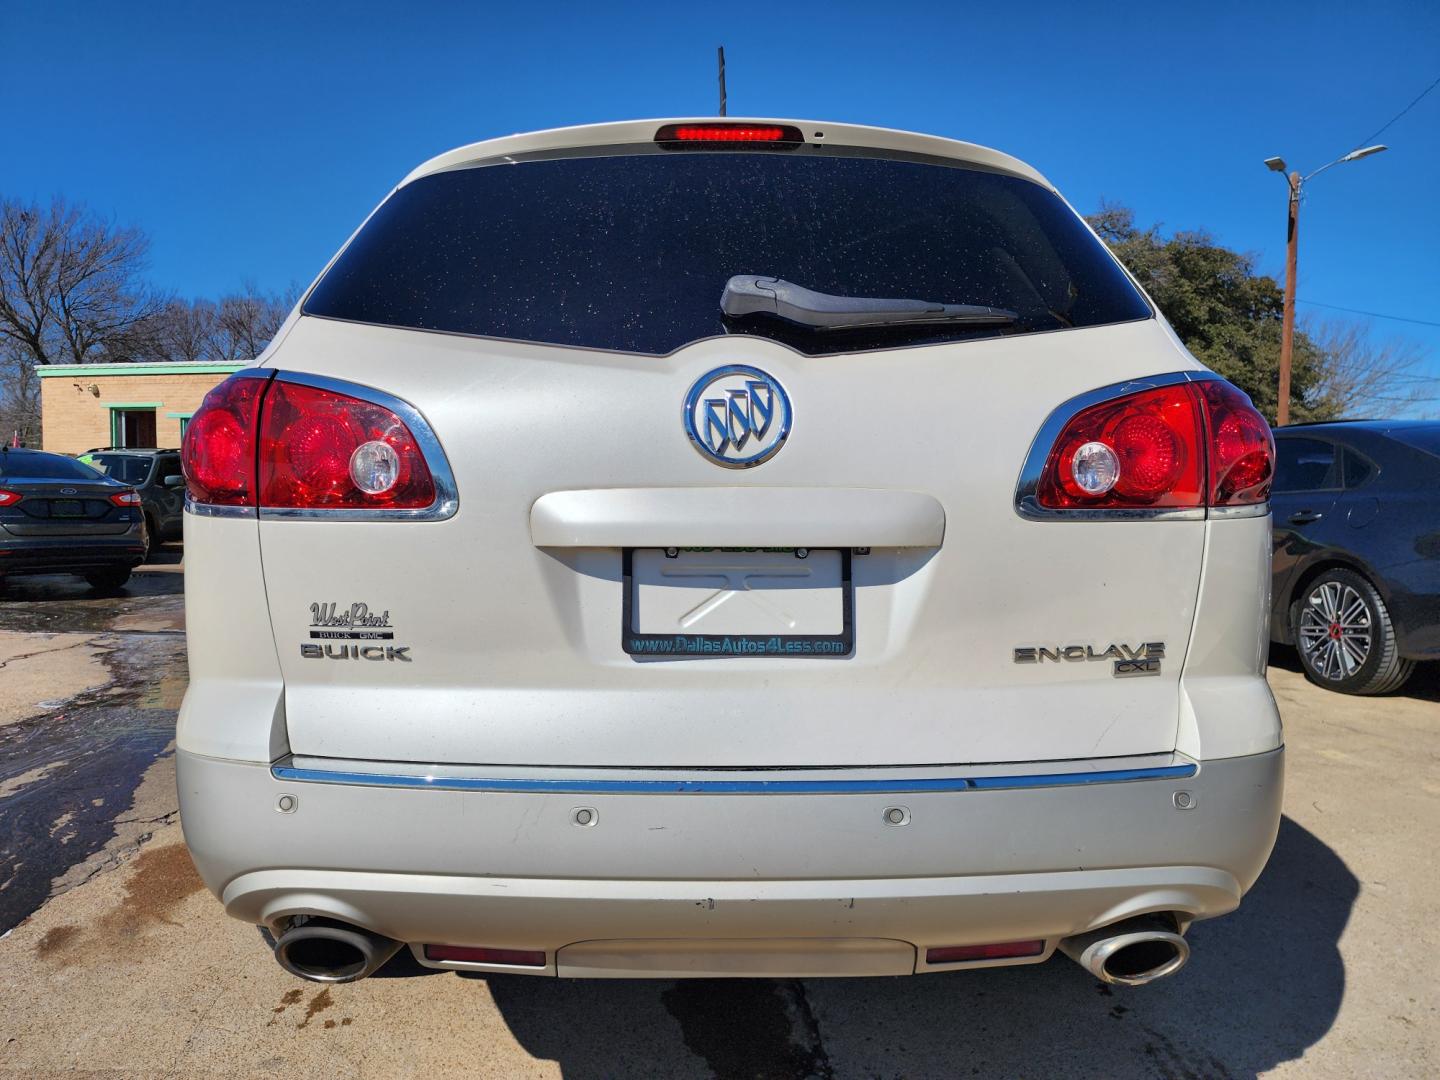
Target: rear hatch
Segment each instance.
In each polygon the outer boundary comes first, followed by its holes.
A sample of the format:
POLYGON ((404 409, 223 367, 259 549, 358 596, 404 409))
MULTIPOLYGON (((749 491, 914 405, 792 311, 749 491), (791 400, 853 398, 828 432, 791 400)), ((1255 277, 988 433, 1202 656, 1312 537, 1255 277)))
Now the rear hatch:
POLYGON ((1195 366, 1158 323, 1126 276, 1058 196, 1023 165, 966 145, 833 126, 786 149, 704 145, 677 151, 653 142, 655 126, 615 125, 589 136, 488 145, 398 188, 328 270, 269 363, 280 371, 382 391, 414 406, 440 445, 436 470, 453 474, 456 511, 437 520, 362 520, 332 513, 259 515, 265 586, 282 667, 290 748, 298 755, 426 763, 651 768, 851 767, 1054 760, 1167 753, 1175 747, 1179 672, 1194 613, 1204 542, 1204 520, 1040 522, 1016 514, 1019 473, 1039 429, 1058 404, 1099 386, 1195 366), (836 296, 923 299, 1013 312, 1004 325, 943 323, 820 331, 766 317, 727 319, 719 297, 732 275, 779 278, 836 296), (1116 679, 1114 655, 1161 646, 1158 674, 1116 679), (1017 664, 1019 649, 1045 649, 1056 661, 1017 664))
POLYGON ((98 536, 123 534, 133 526, 134 511, 113 502, 112 497, 126 490, 123 485, 108 480, 86 465, 58 455, 20 451, 0 454, 0 490, 19 497, 0 500, 0 527, 6 535, 18 537, 58 538, 72 536, 98 536))

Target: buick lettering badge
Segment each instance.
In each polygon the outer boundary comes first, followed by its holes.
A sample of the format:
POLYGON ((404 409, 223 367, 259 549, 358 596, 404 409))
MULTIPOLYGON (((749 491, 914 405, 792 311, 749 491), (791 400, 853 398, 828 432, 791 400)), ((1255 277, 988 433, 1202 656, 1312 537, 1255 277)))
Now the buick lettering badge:
POLYGON ((698 450, 715 463, 728 468, 748 468, 761 464, 780 450, 790 432, 792 415, 789 398, 778 381, 759 369, 742 365, 731 365, 710 371, 694 383, 685 399, 684 422, 687 435, 698 450))

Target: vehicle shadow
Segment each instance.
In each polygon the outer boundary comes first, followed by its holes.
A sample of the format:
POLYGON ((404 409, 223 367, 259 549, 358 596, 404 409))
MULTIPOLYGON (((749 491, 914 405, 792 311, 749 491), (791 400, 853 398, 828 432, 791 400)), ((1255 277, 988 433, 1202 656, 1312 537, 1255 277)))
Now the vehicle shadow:
MULTIPOLYGON (((1401 688, 1389 694, 1376 695, 1377 699, 1388 698, 1410 698, 1422 701, 1440 702, 1440 662, 1417 663, 1414 673, 1401 688)), ((1293 647, 1271 642, 1269 654, 1269 665, 1300 674, 1304 673, 1297 650, 1293 647)))
POLYGON ((830 1076, 940 1076, 1251 1077, 1302 1055, 1332 1027, 1345 991, 1345 969, 1337 946, 1358 892, 1358 881, 1334 851, 1289 818, 1283 818, 1271 863, 1238 912, 1191 928, 1192 961, 1176 978, 1143 988, 1109 988, 1058 954, 1043 966, 893 979, 631 982, 549 980, 511 976, 486 979, 492 997, 520 1045, 537 1058, 557 1061, 569 1079, 631 1075, 713 1075, 726 1078, 830 1076))
POLYGON ((0 585, 0 604, 47 604, 180 595, 184 589, 184 576, 180 571, 183 563, 184 549, 180 542, 170 542, 159 546, 146 563, 135 569, 126 584, 115 590, 104 591, 92 589, 84 579, 74 574, 19 575, 4 580, 0 585))
POLYGON ((173 540, 163 542, 156 546, 150 557, 141 569, 156 567, 180 565, 183 561, 184 550, 182 542, 173 540))

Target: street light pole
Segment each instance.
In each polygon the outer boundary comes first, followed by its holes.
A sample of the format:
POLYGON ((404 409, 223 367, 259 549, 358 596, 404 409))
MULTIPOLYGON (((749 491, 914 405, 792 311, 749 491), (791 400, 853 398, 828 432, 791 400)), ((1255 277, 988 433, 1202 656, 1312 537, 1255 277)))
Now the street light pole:
POLYGON ((1386 150, 1386 145, 1374 145, 1352 151, 1303 177, 1297 171, 1286 174, 1285 161, 1279 157, 1267 158, 1264 163, 1268 168, 1285 176, 1288 192, 1286 278, 1282 319, 1282 334, 1276 421, 1278 427, 1289 423, 1294 327, 1294 315, 1298 253, 1298 216, 1303 185, 1324 171, 1336 165, 1356 160, 1386 150))
POLYGON ((1291 172, 1287 178, 1289 188, 1286 268, 1286 280, 1284 292, 1277 414, 1277 426, 1288 425, 1291 384, 1293 340, 1298 248, 1298 217, 1302 179, 1298 172, 1291 172))

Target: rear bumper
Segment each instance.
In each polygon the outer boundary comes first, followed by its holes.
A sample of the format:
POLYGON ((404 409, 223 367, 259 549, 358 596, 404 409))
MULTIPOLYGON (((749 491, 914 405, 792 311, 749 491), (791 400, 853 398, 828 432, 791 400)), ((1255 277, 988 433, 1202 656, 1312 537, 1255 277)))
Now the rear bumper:
POLYGON ((234 918, 274 925, 294 914, 325 914, 415 945, 434 943, 545 951, 544 969, 460 964, 438 966, 554 974, 864 974, 926 971, 925 946, 1044 939, 1045 951, 1018 963, 1043 961, 1060 938, 1148 911, 1176 911, 1184 918, 1208 918, 1231 911, 1262 869, 1277 832, 1283 782, 1283 751, 1207 762, 1192 776, 1070 786, 828 794, 664 794, 443 790, 278 779, 268 767, 178 753, 178 775, 185 836, 203 878, 234 918), (906 825, 889 825, 884 812, 904 809, 906 825), (276 810, 282 794, 296 799, 292 813, 276 810), (593 824, 576 824, 578 808, 591 809, 593 824), (1190 793, 1190 809, 1174 805, 1180 791, 1190 793), (676 940, 694 946, 676 957, 676 940))
POLYGON ((91 570, 138 566, 144 561, 146 545, 143 523, 138 522, 125 532, 113 535, 89 536, 79 534, 61 537, 21 537, 0 534, 0 575, 81 572, 91 570))

